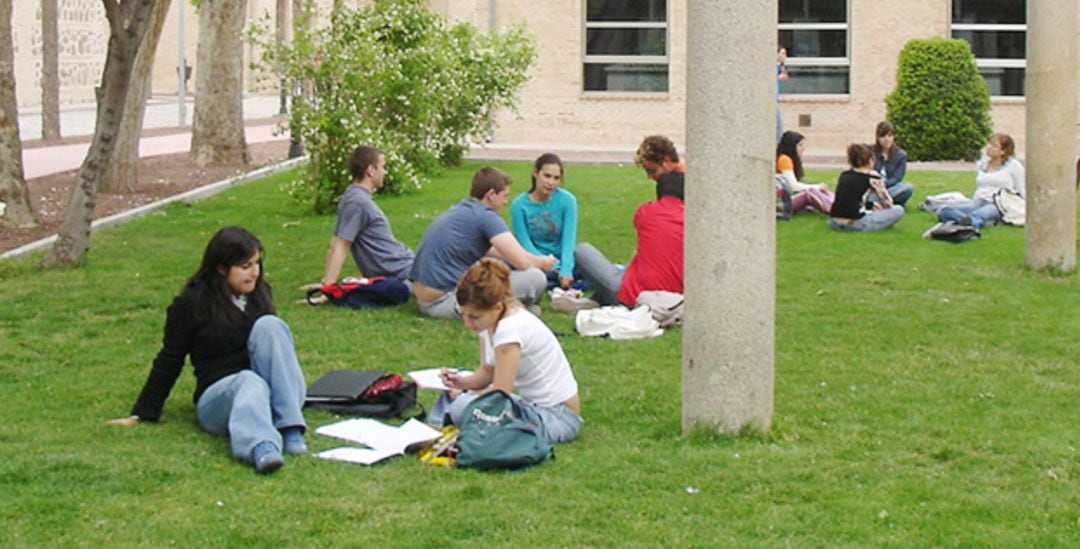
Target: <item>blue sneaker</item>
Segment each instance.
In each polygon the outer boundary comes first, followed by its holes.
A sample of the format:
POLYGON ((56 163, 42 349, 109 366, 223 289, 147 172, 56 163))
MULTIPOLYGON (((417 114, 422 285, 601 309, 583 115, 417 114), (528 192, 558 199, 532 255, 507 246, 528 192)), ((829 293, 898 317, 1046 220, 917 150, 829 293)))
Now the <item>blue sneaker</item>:
POLYGON ((284 446, 284 452, 288 454, 305 454, 309 451, 303 436, 304 427, 289 427, 282 431, 284 446))
POLYGON ((252 452, 252 461, 255 469, 258 473, 265 474, 273 473, 284 465, 283 457, 275 445, 269 441, 265 441, 256 445, 252 452))

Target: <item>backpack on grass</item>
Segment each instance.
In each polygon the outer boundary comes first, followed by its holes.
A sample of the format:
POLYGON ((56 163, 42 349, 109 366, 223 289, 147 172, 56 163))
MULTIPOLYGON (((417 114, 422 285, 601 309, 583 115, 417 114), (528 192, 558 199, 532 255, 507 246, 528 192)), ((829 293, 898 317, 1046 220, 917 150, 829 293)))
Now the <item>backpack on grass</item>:
POLYGON ((505 469, 518 469, 541 463, 554 453, 544 437, 539 417, 520 405, 504 391, 495 390, 481 395, 466 407, 459 422, 459 432, 457 440, 457 466, 482 470, 505 469))
POLYGON ((951 222, 941 222, 934 225, 923 234, 923 238, 945 241, 955 243, 959 243, 980 237, 980 229, 966 225, 962 225, 951 222))
POLYGON ((316 305, 315 298, 321 294, 333 305, 354 308, 378 308, 396 305, 407 302, 410 294, 407 284, 393 277, 373 277, 361 278, 349 277, 338 283, 326 284, 319 288, 309 290, 307 294, 307 300, 309 304, 316 305))

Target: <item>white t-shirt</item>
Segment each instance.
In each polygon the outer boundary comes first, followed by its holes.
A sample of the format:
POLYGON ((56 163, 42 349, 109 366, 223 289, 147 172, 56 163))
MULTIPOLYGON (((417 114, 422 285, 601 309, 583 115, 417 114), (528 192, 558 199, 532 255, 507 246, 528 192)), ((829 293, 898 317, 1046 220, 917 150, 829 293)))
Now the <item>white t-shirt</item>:
POLYGON ((1023 196, 1025 195, 1025 168, 1019 161, 1014 158, 1009 159, 995 170, 987 171, 989 159, 985 156, 977 163, 976 184, 973 200, 992 201, 995 192, 1004 188, 1010 189, 1023 196))
POLYGON ((480 338, 483 343, 486 364, 494 366, 495 347, 507 344, 518 344, 521 348, 521 356, 514 385, 522 398, 531 403, 543 406, 559 405, 577 394, 578 387, 570 365, 554 334, 539 318, 521 308, 517 308, 499 321, 493 337, 489 338, 487 331, 480 332, 480 338))

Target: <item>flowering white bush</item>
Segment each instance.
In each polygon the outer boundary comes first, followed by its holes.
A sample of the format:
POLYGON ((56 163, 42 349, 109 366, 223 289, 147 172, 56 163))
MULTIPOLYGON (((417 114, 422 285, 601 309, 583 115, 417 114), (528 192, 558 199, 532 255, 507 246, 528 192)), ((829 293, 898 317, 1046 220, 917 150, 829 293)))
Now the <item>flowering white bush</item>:
POLYGON ((266 20, 254 26, 248 36, 264 53, 256 66, 262 77, 276 81, 283 76, 311 91, 294 100, 290 123, 294 131, 299 131, 311 159, 305 180, 296 182, 290 191, 293 196, 309 203, 320 213, 333 210, 337 199, 351 180, 346 159, 355 146, 366 144, 380 148, 387 156, 386 192, 401 193, 421 188, 434 169, 460 161, 471 137, 486 134, 492 110, 515 106, 516 92, 527 79, 526 71, 536 56, 530 38, 519 28, 496 34, 482 33, 469 24, 449 25, 444 18, 428 11, 424 0, 378 0, 366 8, 342 9, 331 17, 329 27, 306 29, 299 24, 292 45, 278 48, 266 20))

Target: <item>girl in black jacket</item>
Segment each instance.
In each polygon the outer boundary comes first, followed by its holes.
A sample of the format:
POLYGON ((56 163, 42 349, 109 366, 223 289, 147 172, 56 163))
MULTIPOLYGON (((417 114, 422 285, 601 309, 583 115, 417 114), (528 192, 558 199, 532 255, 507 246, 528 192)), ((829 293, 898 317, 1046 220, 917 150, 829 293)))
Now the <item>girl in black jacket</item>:
POLYGON ((263 247, 254 235, 241 227, 232 226, 219 230, 208 243, 200 266, 168 308, 163 343, 130 416, 108 422, 117 425, 133 425, 142 421, 156 422, 186 360, 190 357, 197 383, 194 398, 199 423, 206 430, 229 438, 234 457, 250 462, 260 474, 273 472, 285 464, 281 453, 301 454, 307 451, 303 436, 306 426, 301 410, 305 397, 304 378, 295 354, 291 332, 286 324, 274 314, 270 287, 263 278, 263 247))

